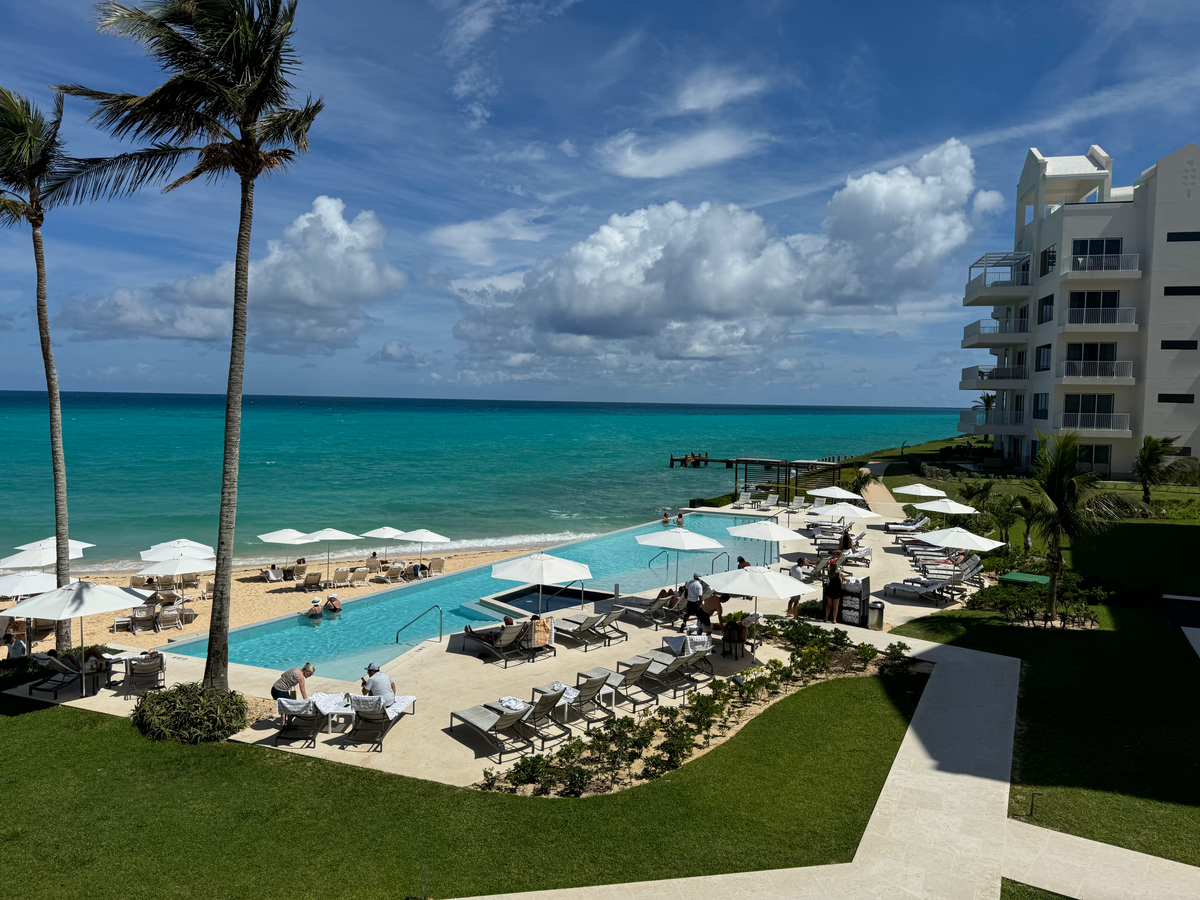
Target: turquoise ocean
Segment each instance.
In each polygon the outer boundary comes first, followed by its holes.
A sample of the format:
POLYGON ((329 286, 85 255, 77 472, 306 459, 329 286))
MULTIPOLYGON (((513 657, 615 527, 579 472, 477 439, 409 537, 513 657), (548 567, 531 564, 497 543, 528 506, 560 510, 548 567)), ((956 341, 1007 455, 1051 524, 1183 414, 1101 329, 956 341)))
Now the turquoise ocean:
MULTIPOLYGON (((446 550, 559 543, 644 523, 694 498, 731 492, 733 472, 717 465, 699 469, 668 468, 669 456, 695 451, 715 457, 818 458, 834 454, 848 455, 953 435, 957 421, 954 409, 642 404, 246 396, 244 409, 236 556, 246 562, 295 555, 287 548, 264 545, 254 535, 288 527, 308 531, 331 527, 358 534, 387 524, 405 531, 425 527, 453 539, 435 549, 446 550)), ((223 395, 64 393, 63 406, 71 537, 97 544, 72 566, 77 571, 131 568, 141 549, 180 536, 216 545, 224 404, 223 395)), ((0 551, 53 534, 53 502, 45 394, 0 391, 4 442, 0 462, 0 551)), ((364 541, 333 546, 335 555, 358 556, 379 542, 364 541)))

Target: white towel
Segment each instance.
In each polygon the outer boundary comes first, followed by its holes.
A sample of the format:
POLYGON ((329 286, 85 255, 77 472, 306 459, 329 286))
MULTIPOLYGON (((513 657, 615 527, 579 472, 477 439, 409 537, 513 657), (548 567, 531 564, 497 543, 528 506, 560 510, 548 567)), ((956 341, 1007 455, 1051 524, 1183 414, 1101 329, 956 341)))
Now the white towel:
POLYGON ((574 700, 578 697, 580 693, 577 689, 556 680, 552 686, 554 691, 564 690, 563 698, 569 702, 574 700))
POLYGON ((524 710, 527 706, 526 702, 511 696, 505 696, 498 699, 499 704, 506 709, 513 711, 524 710))

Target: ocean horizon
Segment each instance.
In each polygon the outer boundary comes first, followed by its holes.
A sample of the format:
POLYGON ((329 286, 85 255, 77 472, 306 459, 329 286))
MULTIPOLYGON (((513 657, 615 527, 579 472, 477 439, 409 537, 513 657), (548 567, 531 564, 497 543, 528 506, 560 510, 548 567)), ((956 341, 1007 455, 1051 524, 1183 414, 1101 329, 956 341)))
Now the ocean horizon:
MULTIPOLYGON (((286 527, 307 531, 331 527, 358 534, 387 524, 405 531, 425 527, 451 538, 451 543, 426 546, 425 552, 559 544, 644 522, 698 498, 732 491, 733 473, 722 466, 695 469, 668 468, 669 456, 693 451, 713 457, 819 458, 836 454, 851 455, 955 434, 956 408, 689 404, 246 395, 244 399, 236 557, 241 565, 324 552, 324 545, 286 547, 262 544, 255 535, 286 527)), ((137 566, 138 552, 160 541, 184 537, 215 545, 223 439, 224 394, 62 393, 71 538, 97 544, 72 564, 73 571, 125 570, 137 566)), ((0 391, 0 412, 7 444, 0 482, 8 507, 0 525, 0 557, 11 547, 53 534, 53 502, 45 392, 0 391)), ((332 544, 333 556, 351 557, 384 547, 376 540, 332 544)))

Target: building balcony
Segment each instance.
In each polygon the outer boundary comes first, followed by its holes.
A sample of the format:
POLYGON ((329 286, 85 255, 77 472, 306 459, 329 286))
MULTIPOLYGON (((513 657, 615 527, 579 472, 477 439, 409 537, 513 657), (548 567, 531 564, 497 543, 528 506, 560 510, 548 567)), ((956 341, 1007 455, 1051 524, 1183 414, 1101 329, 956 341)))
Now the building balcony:
POLYGON ((1028 386, 1029 366, 970 366, 962 369, 959 390, 994 390, 1024 388, 1028 386))
POLYGON ((1132 436, 1130 428, 1130 415, 1125 413, 1062 413, 1055 416, 1054 423, 1054 431, 1076 431, 1083 437, 1097 437, 1128 438, 1132 436))
POLYGON ((1102 383, 1106 385, 1134 385, 1133 361, 1087 361, 1069 360, 1059 363, 1056 375, 1056 384, 1093 384, 1102 383))
POLYGON ((1026 251, 987 253, 969 267, 969 280, 965 287, 964 306, 989 306, 1029 297, 1030 292, 1030 278, 1029 267, 1031 254, 1026 251))
POLYGON ((970 409, 960 411, 957 430, 962 433, 979 434, 992 434, 1023 433, 1026 428, 1026 413, 1022 411, 970 409))
POLYGON ((972 349, 1018 345, 1027 343, 1030 330, 1030 319, 1022 318, 1002 321, 988 318, 972 323, 965 327, 961 348, 972 349))
POLYGON ((1107 281, 1139 279, 1141 275, 1139 254, 1103 254, 1099 255, 1069 256, 1067 264, 1061 273, 1063 280, 1076 280, 1087 279, 1107 281))
POLYGON ((1136 332, 1138 327, 1136 319, 1136 307, 1119 307, 1117 308, 1078 308, 1065 310, 1059 322, 1064 331, 1079 332, 1136 332))

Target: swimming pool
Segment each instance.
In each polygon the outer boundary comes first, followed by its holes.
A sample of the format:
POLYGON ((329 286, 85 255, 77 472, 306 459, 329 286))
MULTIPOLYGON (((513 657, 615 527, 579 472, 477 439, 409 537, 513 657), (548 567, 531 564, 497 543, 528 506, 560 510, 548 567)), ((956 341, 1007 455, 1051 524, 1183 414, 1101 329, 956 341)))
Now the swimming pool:
MULTIPOLYGON (((445 635, 500 619, 501 613, 491 614, 472 605, 474 601, 512 587, 513 583, 493 578, 488 565, 348 600, 338 616, 327 615, 315 624, 296 614, 232 630, 229 637, 230 662, 281 670, 311 660, 320 676, 344 680, 357 680, 368 662, 386 663, 422 641, 438 636, 438 617, 435 611, 405 630, 396 644, 396 631, 436 603, 443 609, 445 635)), ((658 550, 637 544, 634 536, 663 530, 656 522, 551 549, 552 554, 589 565, 593 576, 586 587, 608 591, 616 583, 625 594, 657 588, 674 582, 675 552, 648 565, 658 550)), ((687 515, 688 529, 720 541, 732 561, 741 554, 754 564, 761 563, 765 543, 731 537, 725 529, 757 520, 740 516, 698 512, 687 515)), ((709 572, 715 560, 718 571, 726 569, 727 559, 718 551, 684 553, 679 564, 680 579, 686 579, 694 571, 709 572)), ((170 644, 171 652, 202 658, 207 654, 207 637, 170 644)), ((777 559, 778 544, 766 544, 768 561, 777 559)), ((298 609, 303 603, 303 595, 296 593, 298 609)))

